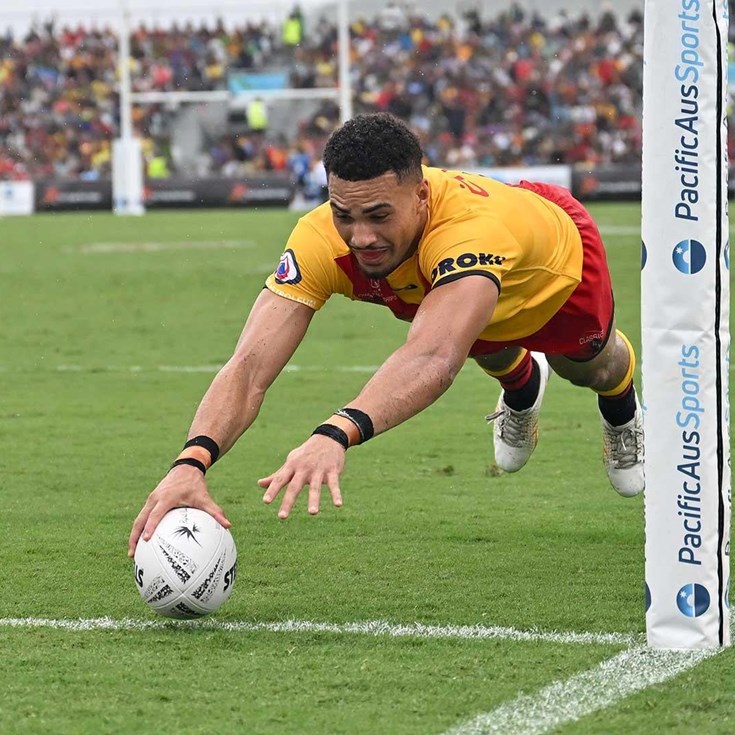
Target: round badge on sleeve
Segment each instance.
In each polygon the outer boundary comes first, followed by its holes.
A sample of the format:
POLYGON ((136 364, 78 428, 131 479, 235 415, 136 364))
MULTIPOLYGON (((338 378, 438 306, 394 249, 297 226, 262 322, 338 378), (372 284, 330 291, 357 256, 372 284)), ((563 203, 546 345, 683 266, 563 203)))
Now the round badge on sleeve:
POLYGON ((279 264, 275 272, 275 280, 281 284, 296 284, 300 282, 302 278, 295 254, 291 249, 287 249, 282 255, 280 259, 279 264))

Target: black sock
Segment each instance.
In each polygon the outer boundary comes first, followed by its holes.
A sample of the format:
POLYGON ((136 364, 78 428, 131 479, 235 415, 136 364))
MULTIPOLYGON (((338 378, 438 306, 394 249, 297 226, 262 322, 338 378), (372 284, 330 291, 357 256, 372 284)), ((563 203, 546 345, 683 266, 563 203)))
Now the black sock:
POLYGON ((526 410, 532 406, 538 396, 540 385, 540 369, 535 359, 531 358, 532 366, 531 375, 526 383, 522 388, 512 391, 504 391, 504 400, 507 406, 516 411, 526 410))
POLYGON ((624 425, 633 419, 636 409, 636 396, 635 389, 631 383, 630 387, 622 396, 610 397, 605 397, 598 394, 598 406, 603 417, 610 425, 618 427, 624 425))

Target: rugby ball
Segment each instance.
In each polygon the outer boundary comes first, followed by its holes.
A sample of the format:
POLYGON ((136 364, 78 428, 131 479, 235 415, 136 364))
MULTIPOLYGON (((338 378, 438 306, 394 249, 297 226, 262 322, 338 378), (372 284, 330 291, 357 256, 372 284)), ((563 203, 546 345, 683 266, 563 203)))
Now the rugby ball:
POLYGON ((135 582, 142 599, 160 615, 182 619, 198 618, 214 612, 229 598, 234 585, 237 568, 237 554, 232 534, 210 515, 202 510, 188 507, 179 507, 168 512, 158 525, 150 540, 139 539, 134 556, 134 570, 135 582))

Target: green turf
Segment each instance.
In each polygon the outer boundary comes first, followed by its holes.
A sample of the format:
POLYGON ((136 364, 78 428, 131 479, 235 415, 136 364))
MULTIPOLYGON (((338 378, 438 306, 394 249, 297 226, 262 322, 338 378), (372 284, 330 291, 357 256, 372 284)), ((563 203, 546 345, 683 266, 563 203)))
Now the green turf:
MULTIPOLYGON (((384 310, 336 297, 316 318, 292 362, 303 370, 284 373, 270 391, 257 423, 209 475, 210 489, 233 521, 240 566, 235 593, 215 619, 262 621, 293 619, 340 622, 373 620, 607 632, 643 633, 643 499, 622 500, 609 488, 600 459, 598 419, 593 395, 555 379, 546 396, 538 452, 521 474, 496 476, 489 467, 491 439, 482 417, 494 406, 498 389, 473 363, 466 366, 448 393, 420 416, 350 453, 342 484, 346 506, 309 518, 302 498, 292 518, 282 523, 263 502, 255 480, 273 470, 325 417, 356 394, 370 373, 333 371, 333 366, 375 366, 401 343, 407 327, 384 310)), ((3 324, 0 413, 0 554, 5 572, 0 579, 0 617, 153 617, 137 595, 125 549, 131 520, 184 441, 190 418, 215 369, 227 359, 268 269, 274 266, 296 215, 281 211, 246 212, 151 213, 140 219, 97 215, 62 215, 0 220, 0 286, 3 324), (244 248, 91 253, 83 249, 92 244, 220 241, 243 242, 244 248), (170 372, 165 367, 200 367, 202 372, 170 372)), ((0 733, 228 733, 436 733, 516 696, 591 667, 619 650, 608 646, 525 644, 508 641, 428 641, 325 635, 189 631, 67 632, 0 628, 4 659, 0 669, 0 733)), ((710 732, 734 732, 729 651, 680 677, 559 730, 564 733, 654 733, 667 717, 675 733, 696 728, 705 702, 710 732)), ((639 237, 608 236, 619 326, 639 345, 639 237)), ((641 216, 635 205, 596 207, 601 224, 636 226, 641 216)))
POLYGON ((477 644, 458 642, 376 640, 357 637, 202 632, 94 633, 72 635, 56 631, 38 631, 23 635, 24 647, 7 667, 0 710, 0 732, 67 734, 127 732, 244 733, 248 735, 322 733, 367 734, 381 732, 422 734, 451 726, 454 722, 513 697, 520 686, 534 688, 544 685, 550 660, 556 675, 567 675, 594 665, 612 651, 601 647, 557 647, 546 644, 477 644))

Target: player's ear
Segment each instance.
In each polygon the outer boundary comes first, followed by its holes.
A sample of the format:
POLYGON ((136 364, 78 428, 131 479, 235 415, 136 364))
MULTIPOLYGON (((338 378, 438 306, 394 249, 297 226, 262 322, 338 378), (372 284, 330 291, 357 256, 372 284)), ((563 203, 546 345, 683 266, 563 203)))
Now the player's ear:
POLYGON ((428 182, 424 177, 417 186, 416 190, 417 200, 419 208, 423 208, 428 204, 430 191, 428 182))

